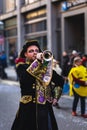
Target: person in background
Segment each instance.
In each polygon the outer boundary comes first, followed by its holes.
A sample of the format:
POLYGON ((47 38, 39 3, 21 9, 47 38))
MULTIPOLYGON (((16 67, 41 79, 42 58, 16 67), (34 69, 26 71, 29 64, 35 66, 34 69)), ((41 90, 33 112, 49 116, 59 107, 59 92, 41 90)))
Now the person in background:
POLYGON ((11 66, 15 66, 15 59, 16 59, 18 55, 15 47, 13 47, 10 52, 9 55, 10 64, 11 66))
POLYGON ((58 93, 55 93, 55 98, 53 99, 52 100, 49 94, 50 94, 50 84, 53 83, 54 83, 54 87, 61 86, 63 85, 63 79, 59 76, 58 76, 56 72, 52 70, 52 68, 49 70, 49 67, 51 67, 50 65, 48 68, 49 62, 45 62, 43 59, 43 53, 41 50, 37 40, 28 40, 24 45, 19 57, 16 60, 16 67, 20 84, 21 92, 21 98, 19 104, 19 108, 12 126, 11 130, 58 130, 58 126, 55 118, 52 106, 53 101, 55 104, 57 101, 58 93), (46 68, 50 71, 52 75, 47 78, 46 75, 46 68), (49 83, 48 81, 49 79, 49 83))
POLYGON ((2 51, 1 56, 0 54, 1 67, 2 68, 1 71, 1 78, 3 79, 7 79, 8 77, 7 76, 7 72, 6 74, 5 69, 7 66, 7 58, 5 52, 6 51, 2 51))
POLYGON ((73 66, 73 61, 75 57, 80 56, 78 52, 75 50, 73 50, 70 55, 69 57, 68 68, 69 68, 68 71, 69 72, 73 66))
POLYGON ((66 78, 67 78, 69 71, 69 56, 65 50, 62 54, 62 67, 61 65, 62 71, 62 75, 66 78))
POLYGON ((54 69, 57 73, 57 74, 61 75, 62 71, 61 67, 59 66, 61 65, 59 65, 57 60, 53 59, 53 71, 54 69))
MULTIPOLYGON (((56 104, 53 104, 53 106, 57 107, 55 108, 60 108, 60 106, 58 102, 62 94, 62 92, 63 86, 58 86, 58 88, 55 88, 53 91, 55 91, 52 93, 55 93, 57 91, 57 92, 59 96, 58 96, 56 104), (59 89, 57 90, 55 89, 59 89)), ((53 70, 56 71, 57 74, 61 76, 62 70, 58 63, 59 62, 55 59, 53 59, 53 70)), ((53 97, 54 97, 54 96, 53 95, 53 97)))
POLYGON ((87 71, 86 66, 85 68, 82 64, 82 60, 81 57, 78 56, 74 58, 73 63, 73 67, 70 71, 68 77, 70 85, 70 95, 74 95, 74 98, 72 108, 72 116, 76 116, 78 115, 76 111, 77 110, 77 106, 80 98, 81 108, 81 117, 87 118, 87 114, 85 114, 85 99, 87 95, 87 71))
POLYGON ((65 50, 62 54, 62 66, 61 64, 62 71, 62 75, 64 78, 64 82, 63 91, 62 89, 63 94, 67 94, 69 90, 68 79, 68 74, 71 68, 70 59, 69 55, 65 50))
POLYGON ((84 54, 82 57, 82 65, 86 67, 87 67, 87 54, 84 54))

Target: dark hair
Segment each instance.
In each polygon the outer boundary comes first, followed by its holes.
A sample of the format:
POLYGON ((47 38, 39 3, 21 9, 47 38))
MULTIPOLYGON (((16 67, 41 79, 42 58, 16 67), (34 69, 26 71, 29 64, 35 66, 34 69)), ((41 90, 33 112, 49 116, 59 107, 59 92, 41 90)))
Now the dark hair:
POLYGON ((41 52, 42 52, 40 48, 39 44, 37 40, 28 40, 28 42, 27 40, 23 46, 22 50, 20 54, 20 57, 25 58, 24 52, 25 53, 26 52, 28 47, 34 45, 38 47, 40 53, 41 52))

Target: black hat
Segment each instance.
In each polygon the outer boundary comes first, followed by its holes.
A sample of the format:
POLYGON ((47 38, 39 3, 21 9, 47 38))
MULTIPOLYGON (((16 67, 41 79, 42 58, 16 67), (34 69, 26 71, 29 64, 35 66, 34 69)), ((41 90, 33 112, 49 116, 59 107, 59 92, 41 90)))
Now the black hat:
POLYGON ((27 40, 23 46, 23 48, 20 54, 20 57, 25 58, 25 57, 24 53, 26 52, 28 47, 34 45, 38 47, 39 48, 39 52, 42 52, 40 48, 39 44, 37 40, 28 40, 28 42, 27 40))

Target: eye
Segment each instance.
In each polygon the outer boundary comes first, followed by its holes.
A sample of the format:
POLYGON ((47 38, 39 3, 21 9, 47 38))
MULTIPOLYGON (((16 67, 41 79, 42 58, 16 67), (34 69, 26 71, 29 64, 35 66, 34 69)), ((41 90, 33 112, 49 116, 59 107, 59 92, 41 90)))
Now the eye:
POLYGON ((33 50, 29 50, 28 53, 33 53, 35 51, 33 50))
POLYGON ((27 52, 29 53, 34 53, 34 52, 38 53, 40 51, 37 49, 34 50, 32 49, 27 52))
POLYGON ((37 49, 34 51, 38 53, 40 51, 37 49))

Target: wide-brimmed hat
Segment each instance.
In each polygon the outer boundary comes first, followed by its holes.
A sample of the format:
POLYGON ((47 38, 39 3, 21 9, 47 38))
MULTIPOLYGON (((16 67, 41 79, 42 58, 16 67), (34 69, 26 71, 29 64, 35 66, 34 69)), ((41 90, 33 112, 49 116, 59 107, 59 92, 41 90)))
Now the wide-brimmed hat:
POLYGON ((27 48, 33 45, 37 46, 39 50, 39 52, 42 52, 40 48, 39 44, 37 40, 29 40, 24 43, 26 44, 24 44, 22 49, 20 53, 20 57, 25 58, 25 55, 24 55, 27 50, 27 48))

